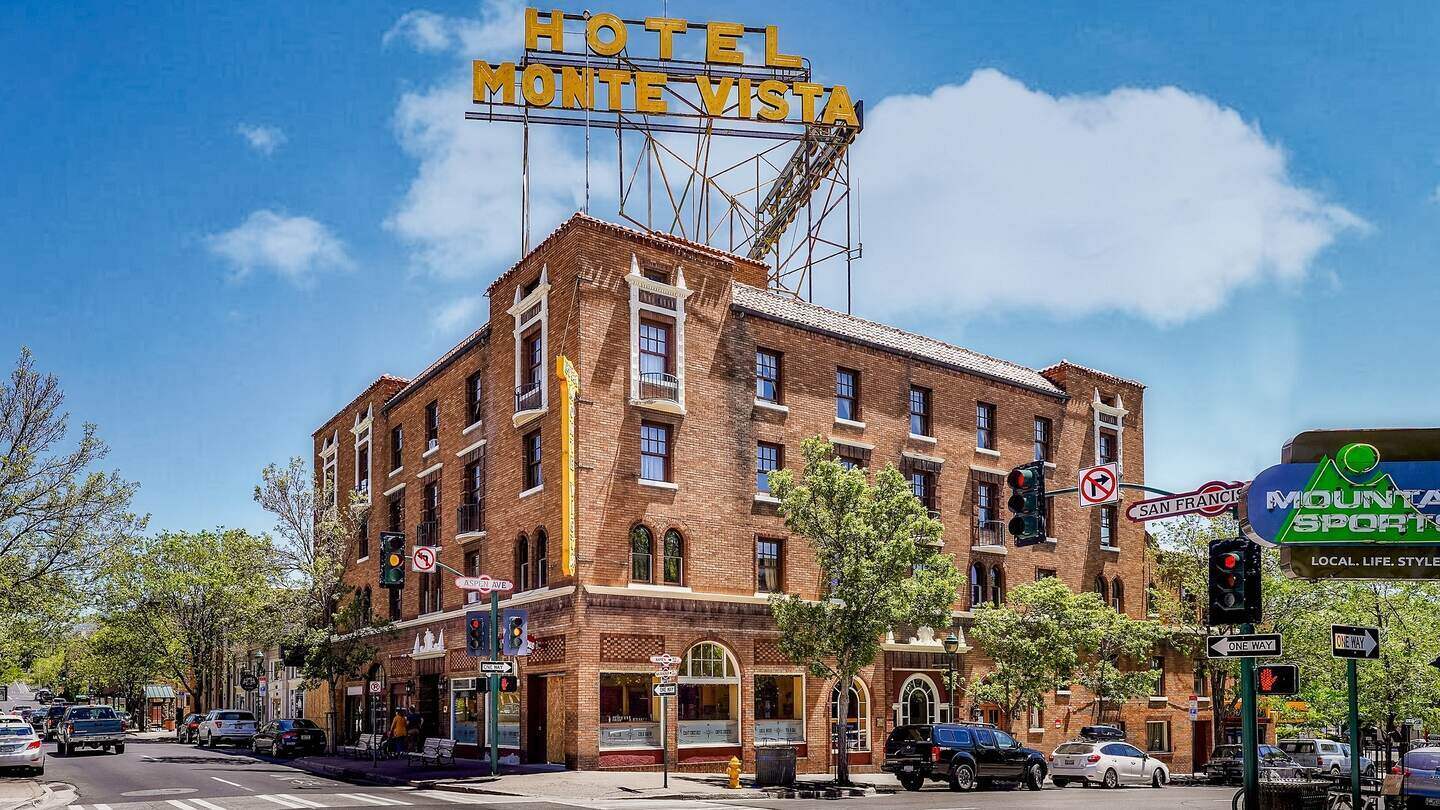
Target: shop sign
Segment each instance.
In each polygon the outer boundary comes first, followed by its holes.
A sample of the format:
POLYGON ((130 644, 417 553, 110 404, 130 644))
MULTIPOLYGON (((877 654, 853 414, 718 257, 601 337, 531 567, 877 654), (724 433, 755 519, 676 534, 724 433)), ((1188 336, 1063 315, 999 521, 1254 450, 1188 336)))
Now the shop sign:
POLYGON ((781 720, 756 720, 754 724, 754 735, 756 744, 795 743, 801 743, 805 742, 803 723, 799 720, 781 720))
POLYGON ((635 724, 607 724, 600 727, 599 740, 601 748, 616 747, 646 747, 659 746, 659 729, 658 724, 650 723, 637 723, 635 724))
POLYGON ((678 743, 683 744, 714 744, 725 745, 738 743, 738 724, 732 721, 682 721, 679 726, 679 732, 678 743))

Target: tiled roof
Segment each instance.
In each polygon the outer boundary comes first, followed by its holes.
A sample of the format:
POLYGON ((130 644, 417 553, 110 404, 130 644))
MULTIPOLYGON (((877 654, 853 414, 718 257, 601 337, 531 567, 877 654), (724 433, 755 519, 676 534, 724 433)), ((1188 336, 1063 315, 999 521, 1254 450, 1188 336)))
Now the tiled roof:
POLYGON ((326 426, 352 409, 356 404, 367 396, 378 387, 386 384, 395 385, 406 385, 410 380, 389 374, 382 374, 371 383, 359 394, 347 404, 333 415, 323 424, 313 432, 311 436, 317 436, 324 431, 326 426))
POLYGON ((447 366, 461 354, 473 346, 483 335, 489 331, 489 326, 487 322, 443 354, 382 405, 381 412, 389 410, 447 366))
POLYGON ((1055 396, 1066 396, 1065 392, 1035 370, 887 325, 863 319, 735 281, 732 285, 732 305, 743 311, 773 320, 868 345, 881 350, 893 352, 1055 396))
POLYGON ((1066 359, 1062 360, 1040 371, 1043 375, 1062 370, 1066 367, 1073 368, 1093 375, 1112 380, 1116 382, 1142 388, 1146 388, 1145 384, 1133 379, 1123 377, 1072 362, 1066 359))

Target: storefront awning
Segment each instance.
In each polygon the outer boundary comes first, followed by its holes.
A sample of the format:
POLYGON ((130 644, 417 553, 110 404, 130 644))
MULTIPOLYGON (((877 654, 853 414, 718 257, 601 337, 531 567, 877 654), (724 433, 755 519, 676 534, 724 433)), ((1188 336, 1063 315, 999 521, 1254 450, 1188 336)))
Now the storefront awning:
POLYGON ((170 685, 147 685, 144 689, 146 700, 172 700, 176 698, 175 690, 170 685))

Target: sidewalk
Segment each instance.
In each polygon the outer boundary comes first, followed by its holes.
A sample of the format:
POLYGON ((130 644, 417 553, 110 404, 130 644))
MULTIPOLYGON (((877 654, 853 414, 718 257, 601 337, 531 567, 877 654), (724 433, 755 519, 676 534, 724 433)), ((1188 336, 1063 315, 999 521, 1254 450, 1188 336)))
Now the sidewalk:
POLYGON ((37 806, 49 793, 49 789, 34 779, 11 780, 0 781, 0 810, 14 810, 37 806))

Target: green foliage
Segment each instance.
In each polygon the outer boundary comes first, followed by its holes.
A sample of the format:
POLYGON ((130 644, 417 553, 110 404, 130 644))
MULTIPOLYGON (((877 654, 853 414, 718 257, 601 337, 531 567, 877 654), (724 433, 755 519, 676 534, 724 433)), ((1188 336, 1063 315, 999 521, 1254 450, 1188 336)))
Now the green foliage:
MULTIPOLYGON (((789 469, 770 473, 771 492, 780 500, 780 512, 791 532, 809 539, 827 590, 819 600, 797 594, 771 595, 770 608, 781 634, 781 651, 815 675, 847 685, 860 669, 875 662, 883 635, 898 625, 923 626, 947 631, 951 624, 951 610, 961 578, 952 557, 938 552, 943 526, 928 515, 899 471, 890 465, 875 473, 873 484, 862 469, 846 470, 835 457, 829 442, 814 436, 801 444, 806 466, 799 481, 789 469)), ((846 716, 849 690, 840 689, 839 716, 846 716)), ((839 757, 839 780, 848 781, 846 757, 839 757)))

